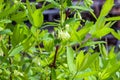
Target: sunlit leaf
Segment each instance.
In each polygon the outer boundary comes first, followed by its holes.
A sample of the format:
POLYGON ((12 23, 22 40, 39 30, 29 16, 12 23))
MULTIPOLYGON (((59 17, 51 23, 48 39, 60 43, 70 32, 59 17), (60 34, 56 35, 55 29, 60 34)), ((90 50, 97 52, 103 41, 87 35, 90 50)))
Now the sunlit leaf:
POLYGON ((43 22, 43 14, 42 14, 40 9, 37 9, 37 11, 36 9, 32 15, 33 20, 35 28, 36 27, 41 27, 41 26, 43 22))
POLYGON ((102 9, 100 13, 100 18, 102 16, 106 16, 110 11, 112 8, 114 4, 114 0, 106 0, 103 6, 102 5, 102 9))
POLYGON ((74 60, 74 52, 72 48, 71 47, 67 47, 67 61, 70 72, 74 74, 76 71, 74 60))
POLYGON ((20 51, 22 51, 24 49, 23 46, 16 46, 16 47, 12 49, 8 52, 9 56, 14 56, 16 54, 20 53, 20 51))

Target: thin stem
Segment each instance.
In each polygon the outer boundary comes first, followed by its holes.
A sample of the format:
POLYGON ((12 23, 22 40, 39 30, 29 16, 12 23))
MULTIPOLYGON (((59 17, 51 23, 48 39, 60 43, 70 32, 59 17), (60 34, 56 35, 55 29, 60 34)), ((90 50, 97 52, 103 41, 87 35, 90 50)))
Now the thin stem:
POLYGON ((41 55, 42 51, 40 45, 40 44, 37 40, 38 48, 38 49, 41 55))
MULTIPOLYGON (((11 66, 10 67, 10 73, 11 71, 10 76, 10 80, 12 80, 12 70, 11 66)), ((12 58, 9 58, 10 65, 11 65, 13 64, 12 63, 12 58)))
MULTIPOLYGON (((10 44, 11 46, 10 39, 10 35, 8 38, 8 46, 9 44, 8 48, 10 51, 11 47, 10 44)), ((12 80, 12 68, 10 67, 10 73, 11 71, 10 76, 10 80, 12 80)), ((10 56, 9 61, 10 64, 11 65, 13 64, 12 63, 12 58, 10 56)))
POLYGON ((77 51, 79 51, 82 46, 81 45, 87 42, 91 39, 93 38, 91 37, 89 37, 89 38, 79 43, 78 42, 79 46, 76 50, 77 51))
POLYGON ((73 80, 74 80, 74 79, 76 76, 78 72, 78 70, 74 75, 72 79, 73 80))
POLYGON ((46 1, 47 0, 45 0, 42 6, 42 8, 45 7, 46 1))
POLYGON ((82 0, 78 0, 77 4, 75 5, 78 6, 81 1, 82 0))
POLYGON ((61 0, 60 4, 61 3, 60 11, 61 23, 61 27, 63 27, 64 19, 64 9, 63 4, 63 0, 61 0))
MULTIPOLYGON (((53 62, 50 66, 51 68, 51 72, 52 72, 53 67, 55 70, 56 64, 56 60, 59 47, 57 44, 56 49, 53 62)), ((51 73, 50 78, 50 80, 52 80, 52 73, 51 73)))
POLYGON ((105 38, 106 44, 105 43, 107 53, 108 55, 108 42, 107 38, 105 38))
POLYGON ((51 66, 52 67, 54 67, 55 69, 56 65, 56 59, 59 47, 57 44, 56 49, 53 62, 51 66))

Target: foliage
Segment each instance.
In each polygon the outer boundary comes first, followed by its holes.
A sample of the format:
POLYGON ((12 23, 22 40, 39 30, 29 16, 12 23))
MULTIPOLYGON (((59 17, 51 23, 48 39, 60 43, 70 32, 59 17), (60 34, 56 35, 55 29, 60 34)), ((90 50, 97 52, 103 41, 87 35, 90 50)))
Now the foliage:
POLYGON ((84 0, 84 4, 79 4, 80 0, 78 2, 76 5, 72 5, 72 0, 37 0, 31 3, 27 0, 26 2, 22 2, 19 0, 1 0, 0 3, 0 79, 3 80, 84 80, 120 80, 120 53, 115 51, 114 45, 109 51, 104 44, 108 44, 104 41, 98 41, 93 39, 100 39, 106 35, 110 33, 116 38, 120 41, 120 31, 116 32, 110 27, 118 20, 120 20, 120 16, 114 17, 106 17, 112 8, 114 4, 114 0, 106 0, 103 6, 99 17, 97 18, 94 13, 90 6, 93 4, 92 0, 84 0), (56 7, 60 12, 60 19, 53 22, 44 22, 44 18, 43 13, 44 11, 56 7), (80 14, 85 11, 90 12, 96 20, 95 22, 84 20, 80 14), (39 2, 43 2, 42 8, 36 9, 36 2, 39 2), (43 28, 48 27, 52 27, 50 26, 54 26, 54 30, 51 34, 49 31, 43 28), (24 22, 29 21, 31 25, 30 27, 24 22), (73 17, 69 17, 69 15, 73 15, 73 17), (95 48, 99 48, 98 52, 95 48), (86 38, 88 34, 90 37, 86 38))

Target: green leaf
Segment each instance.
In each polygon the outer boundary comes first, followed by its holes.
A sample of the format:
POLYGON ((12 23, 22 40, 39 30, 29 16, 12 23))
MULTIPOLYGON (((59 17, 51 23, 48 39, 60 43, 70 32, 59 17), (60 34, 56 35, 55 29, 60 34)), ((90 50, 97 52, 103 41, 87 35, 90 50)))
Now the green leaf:
POLYGON ((47 39, 43 41, 43 44, 46 51, 52 51, 54 46, 54 43, 53 39, 47 39))
POLYGON ((4 45, 3 41, 1 41, 1 48, 4 54, 7 55, 8 55, 8 51, 10 51, 6 48, 8 47, 4 45))
POLYGON ((43 14, 42 14, 40 9, 37 9, 37 11, 36 9, 32 15, 33 21, 35 27, 41 27, 41 26, 43 22, 43 14))
POLYGON ((84 62, 84 52, 83 51, 79 51, 81 52, 77 55, 76 60, 76 62, 77 72, 82 65, 83 60, 84 62))
POLYGON ((84 39, 82 38, 86 38, 85 37, 89 32, 90 28, 88 27, 84 27, 78 31, 79 41, 82 41, 84 39))
POLYGON ((114 0, 106 0, 103 6, 102 5, 102 9, 100 13, 100 17, 105 16, 109 13, 112 8, 114 4, 114 0))
POLYGON ((28 35, 30 36, 26 38, 21 44, 23 45, 24 49, 24 51, 28 50, 33 46, 35 42, 35 38, 32 37, 34 36, 28 35))
POLYGON ((108 56, 109 60, 111 64, 115 64, 117 61, 117 56, 115 52, 114 53, 115 47, 113 46, 110 50, 108 56))
POLYGON ((95 53, 91 55, 89 54, 91 53, 87 53, 85 56, 83 63, 80 65, 82 65, 79 70, 83 70, 89 67, 95 60, 95 59, 99 57, 99 53, 95 53))
POLYGON ((6 29, 1 31, 0 30, 0 35, 7 34, 8 34, 12 33, 10 29, 6 29))
POLYGON ((33 20, 32 17, 33 11, 31 6, 29 0, 26 0, 27 9, 26 13, 27 11, 27 16, 31 24, 33 24, 33 20))
POLYGON ((22 51, 24 49, 23 46, 17 46, 13 48, 8 52, 9 56, 14 56, 16 54, 20 53, 20 51, 22 51))
POLYGON ((71 6, 72 5, 72 1, 70 0, 66 0, 67 6, 71 6))
POLYGON ((0 18, 3 18, 9 15, 10 14, 11 14, 16 11, 19 7, 19 4, 15 4, 9 8, 8 9, 1 12, 0 14, 0 18))
POLYGON ((91 11, 93 10, 89 8, 84 6, 70 6, 67 8, 74 9, 78 9, 82 11, 91 11))
POLYGON ((64 23, 64 25, 74 23, 78 21, 78 19, 74 18, 71 18, 67 19, 64 23))
POLYGON ((97 38, 101 38, 106 35, 110 33, 112 30, 112 29, 108 27, 105 27, 101 29, 94 32, 92 35, 97 38))
POLYGON ((57 2, 53 0, 45 0, 47 1, 54 5, 58 8, 60 8, 60 4, 57 2))
POLYGON ((0 4, 4 2, 4 0, 1 0, 0 3, 0 4))
POLYGON ((104 58, 107 58, 108 56, 107 51, 104 45, 103 44, 99 44, 99 48, 100 52, 104 58))
POLYGON ((0 19, 0 23, 11 23, 12 21, 8 19, 2 19, 1 21, 0 19))
POLYGON ((108 56, 111 60, 112 59, 116 58, 116 56, 114 52, 115 47, 112 47, 112 48, 109 53, 108 56))
POLYGON ((112 17, 106 18, 106 21, 115 21, 120 20, 120 16, 114 16, 116 17, 112 17))
POLYGON ((51 8, 54 8, 56 6, 52 4, 49 4, 41 8, 41 12, 42 12, 51 8))
POLYGON ((80 47, 82 47, 89 46, 97 44, 106 43, 105 41, 89 41, 85 43, 80 47))
POLYGON ((102 29, 104 27, 105 23, 105 18, 103 17, 101 17, 97 19, 96 23, 92 26, 91 27, 90 34, 94 34, 95 31, 98 30, 102 29))
POLYGON ((26 20, 26 13, 27 12, 23 11, 21 12, 20 12, 11 16, 11 20, 16 21, 17 23, 24 22, 22 21, 26 20))
POLYGON ((15 29, 14 27, 12 38, 11 41, 13 46, 16 46, 17 45, 25 39, 25 35, 24 32, 26 31, 24 27, 26 26, 18 25, 16 27, 15 25, 15 29))
POLYGON ((118 30, 118 33, 113 30, 111 32, 113 36, 119 40, 120 40, 120 32, 118 30))
POLYGON ((103 71, 100 76, 100 79, 103 80, 110 78, 111 76, 117 72, 120 68, 120 63, 115 63, 111 65, 108 65, 103 71))
POLYGON ((94 75, 98 73, 97 71, 92 71, 90 72, 84 72, 80 74, 79 74, 74 78, 83 78, 94 75))
POLYGON ((67 61, 69 69, 71 73, 75 74, 76 70, 74 60, 74 52, 72 48, 71 47, 67 47, 67 61))

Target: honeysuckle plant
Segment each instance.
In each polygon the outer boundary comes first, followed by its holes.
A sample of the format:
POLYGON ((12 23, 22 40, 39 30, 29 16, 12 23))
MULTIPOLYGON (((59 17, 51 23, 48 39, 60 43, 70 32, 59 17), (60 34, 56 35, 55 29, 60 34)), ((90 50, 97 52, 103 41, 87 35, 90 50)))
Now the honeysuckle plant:
POLYGON ((93 0, 83 0, 83 4, 80 4, 81 0, 77 0, 79 2, 73 5, 72 0, 37 0, 34 2, 29 2, 29 0, 26 0, 26 2, 22 2, 21 0, 1 0, 0 3, 0 79, 3 80, 120 80, 120 52, 115 52, 115 46, 113 46, 108 50, 106 46, 107 42, 101 40, 101 38, 110 33, 117 39, 120 40, 120 32, 113 29, 110 27, 118 20, 120 20, 120 16, 110 17, 106 17, 114 5, 114 0, 106 0, 104 4, 100 13, 99 17, 96 17, 92 8, 93 0), (44 17, 43 12, 51 8, 55 8, 59 10, 60 19, 53 21, 55 22, 44 22, 44 17), (83 19, 81 15, 82 12, 89 12, 95 18, 95 22, 83 19), (50 32, 44 28, 46 27, 54 27, 54 31, 50 32), (43 3, 41 8, 36 8, 36 3, 43 3))

